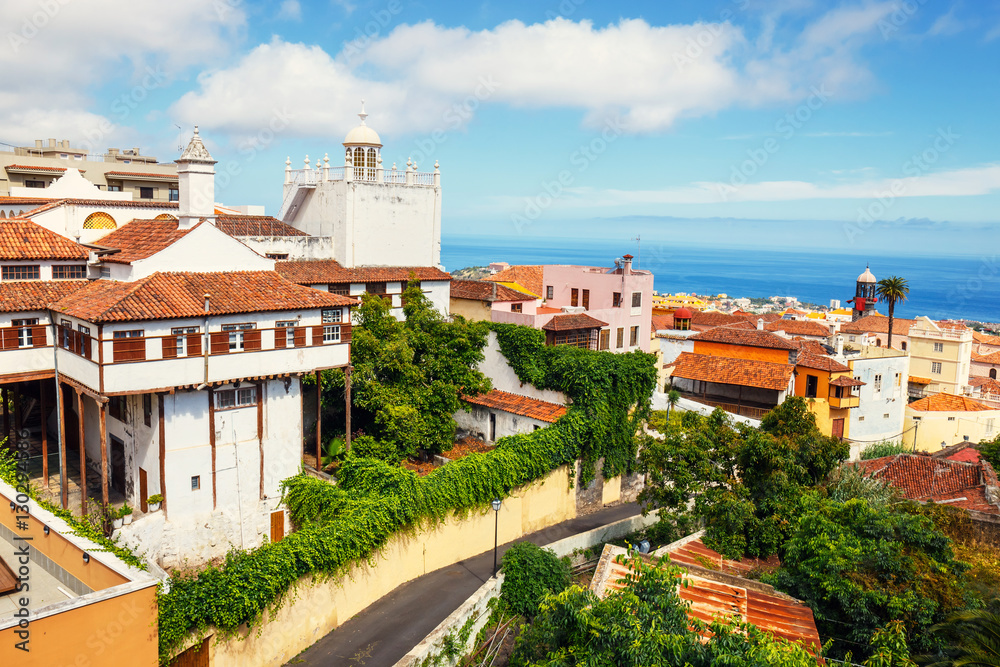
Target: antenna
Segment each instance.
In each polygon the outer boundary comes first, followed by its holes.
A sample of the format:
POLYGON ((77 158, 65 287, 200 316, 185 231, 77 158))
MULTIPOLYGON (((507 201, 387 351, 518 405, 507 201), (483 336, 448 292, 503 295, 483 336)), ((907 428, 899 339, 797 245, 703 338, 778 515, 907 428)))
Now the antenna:
POLYGON ((631 240, 637 242, 637 250, 635 260, 635 268, 638 269, 641 252, 641 234, 635 237, 630 239, 631 240))
POLYGON ((177 151, 182 152, 184 147, 183 144, 183 130, 180 125, 175 123, 175 127, 179 130, 177 151))

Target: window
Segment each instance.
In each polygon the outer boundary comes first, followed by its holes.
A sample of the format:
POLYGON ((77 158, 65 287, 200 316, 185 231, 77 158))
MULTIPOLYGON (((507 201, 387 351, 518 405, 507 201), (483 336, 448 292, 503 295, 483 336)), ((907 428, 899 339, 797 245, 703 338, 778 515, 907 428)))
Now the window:
POLYGON ((25 180, 25 187, 32 188, 45 188, 45 182, 37 180, 25 180))
POLYGON ((613 301, 612 306, 616 308, 621 307, 622 303, 622 294, 619 292, 613 292, 613 301))
POLYGON ((144 423, 147 427, 151 426, 152 416, 152 394, 142 394, 143 415, 144 423))
POLYGON ((32 347, 34 344, 34 338, 32 326, 38 325, 38 318, 30 319, 16 319, 12 321, 12 327, 18 327, 17 335, 18 345, 19 348, 32 347))
POLYGON ((123 396, 110 396, 108 404, 108 414, 113 418, 119 421, 126 422, 128 418, 127 411, 127 397, 123 396))
POLYGON ((579 290, 576 288, 571 288, 571 306, 576 308, 579 304, 579 290))
POLYGON ((944 347, 943 342, 937 342, 933 343, 933 350, 935 353, 939 353, 944 351, 944 347))
POLYGON ((155 188, 147 186, 142 186, 138 188, 139 194, 140 199, 153 199, 154 197, 155 188))
POLYGON ((370 282, 366 284, 366 292, 370 294, 384 296, 387 292, 387 286, 386 282, 370 282))
POLYGON ((279 261, 288 259, 289 255, 288 253, 266 253, 266 258, 274 260, 279 260, 279 261))
POLYGON ((951 422, 956 420, 957 419, 953 416, 947 418, 947 421, 951 422))
POLYGON ((341 339, 341 329, 340 325, 323 325, 323 343, 338 343, 341 339))
POLYGON ((346 296, 350 296, 350 284, 343 283, 341 284, 329 284, 328 289, 329 293, 334 294, 346 296))
POLYGON ((61 342, 61 346, 65 349, 71 349, 72 323, 67 320, 61 320, 60 324, 61 342))
POLYGON ((251 323, 241 323, 239 324, 232 324, 222 325, 222 332, 229 332, 228 341, 228 349, 230 352, 237 351, 243 351, 246 347, 246 331, 255 329, 255 324, 251 323))
POLYGON ((554 345, 566 345, 578 347, 586 349, 590 349, 591 343, 591 335, 589 330, 572 330, 570 331, 555 334, 554 341, 554 345))
POLYGON ((882 375, 877 373, 874 377, 873 389, 875 393, 880 393, 882 388, 882 375))
POLYGON ((619 350, 624 347, 624 328, 620 327, 617 330, 616 346, 619 350))
POLYGON ((856 336, 852 335, 850 336, 849 337, 849 341, 852 342, 856 342, 856 336))
POLYGON ((36 280, 40 279, 40 274, 39 265, 7 265, 2 267, 2 273, 0 273, 2 280, 36 280))
POLYGON ((510 308, 511 312, 520 313, 524 312, 523 311, 523 304, 519 303, 512 303, 510 308))
POLYGON ((632 292, 632 307, 635 308, 641 307, 642 303, 642 292, 632 292))
POLYGON ((905 341, 901 342, 901 349, 902 351, 906 351, 907 349, 907 343, 908 342, 905 341))
POLYGON ((107 187, 107 191, 110 192, 118 192, 122 191, 122 186, 119 184, 108 184, 107 187))
POLYGON ((200 476, 191 476, 191 490, 198 490, 201 488, 200 481, 200 476))
POLYGON ((610 329, 602 329, 599 334, 599 350, 608 350, 610 347, 610 329))
POLYGON ((294 320, 290 321, 280 321, 276 322, 275 342, 275 346, 279 348, 282 347, 290 348, 295 346, 295 328, 299 322, 294 320))
POLYGON ((223 390, 214 392, 216 409, 229 409, 253 406, 257 404, 256 387, 251 386, 249 387, 242 387, 230 390, 223 390))
POLYGON ((864 416, 860 416, 862 417, 859 417, 859 422, 861 422, 865 421, 865 417, 864 416))
POLYGON ((76 265, 55 265, 52 267, 54 280, 73 280, 86 279, 87 275, 86 264, 78 264, 76 265))
POLYGON ((590 298, 590 291, 587 289, 582 289, 582 305, 585 310, 589 310, 590 298))
POLYGON ((818 390, 818 376, 812 375, 807 375, 806 379, 805 398, 816 398, 818 390))
POLYGON ((164 339, 164 357, 185 357, 189 355, 194 356, 200 353, 200 336, 195 335, 200 333, 200 327, 176 327, 171 329, 171 338, 164 339), (175 344, 171 354, 168 350, 170 340, 175 344))
POLYGON ((900 373, 896 373, 895 376, 895 386, 898 388, 902 387, 901 386, 901 377, 902 377, 900 373))
POLYGON ((168 200, 172 202, 179 201, 179 189, 175 187, 170 187, 168 193, 168 200))
POLYGON ((931 366, 931 370, 932 374, 942 374, 942 362, 932 362, 931 366))
POLYGON ((883 417, 884 419, 888 419, 890 416, 890 414, 888 413, 884 413, 883 417))
POLYGON ((550 285, 551 286, 546 286, 546 299, 551 301, 554 297, 554 287, 550 285))
POLYGON ((342 308, 335 308, 331 309, 322 309, 322 322, 325 324, 337 323, 338 324, 343 322, 342 308))
POLYGON ((146 354, 144 334, 144 330, 130 330, 126 331, 115 331, 113 334, 113 362, 145 360, 146 354))
POLYGON ((630 330, 630 341, 629 346, 636 346, 638 342, 639 326, 633 326, 630 330))

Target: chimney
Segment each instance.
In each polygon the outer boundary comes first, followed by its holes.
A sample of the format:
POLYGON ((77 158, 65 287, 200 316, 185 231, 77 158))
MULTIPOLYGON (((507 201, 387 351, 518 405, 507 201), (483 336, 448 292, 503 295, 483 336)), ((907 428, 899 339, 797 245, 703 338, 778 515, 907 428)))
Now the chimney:
POLYGON ((203 296, 204 300, 204 309, 205 313, 208 313, 210 309, 210 294, 206 292, 203 296))
POLYGON ((43 140, 35 140, 35 147, 41 149, 39 148, 43 148, 43 140))
POLYGON ((833 339, 833 347, 836 355, 839 356, 843 355, 844 349, 844 340, 843 336, 837 335, 832 337, 833 339))
POLYGON ((53 148, 57 147, 56 146, 56 139, 52 138, 48 138, 48 147, 53 148))
POLYGON ((190 229, 204 219, 214 225, 215 213, 214 188, 215 162, 200 137, 198 127, 195 125, 193 137, 177 162, 179 198, 179 229, 190 229))
POLYGON ((759 331, 763 331, 764 329, 764 320, 760 317, 757 322, 757 330, 759 331))
POLYGON ((630 253, 623 256, 623 274, 628 276, 633 271, 631 270, 633 257, 630 253))

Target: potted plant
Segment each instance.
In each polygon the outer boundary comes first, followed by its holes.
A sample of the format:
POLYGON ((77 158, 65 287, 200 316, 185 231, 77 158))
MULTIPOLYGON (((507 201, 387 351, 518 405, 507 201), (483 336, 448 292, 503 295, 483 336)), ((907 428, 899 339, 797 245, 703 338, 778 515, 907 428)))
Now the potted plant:
POLYGON ((121 528, 123 524, 123 516, 120 510, 115 510, 112 508, 109 513, 112 521, 113 529, 117 530, 121 528))
POLYGON ((163 494, 155 494, 147 498, 148 507, 150 512, 154 512, 158 511, 163 500, 163 494))
POLYGON ((124 525, 128 525, 132 522, 132 518, 133 510, 130 505, 126 504, 120 509, 120 515, 123 519, 124 525))

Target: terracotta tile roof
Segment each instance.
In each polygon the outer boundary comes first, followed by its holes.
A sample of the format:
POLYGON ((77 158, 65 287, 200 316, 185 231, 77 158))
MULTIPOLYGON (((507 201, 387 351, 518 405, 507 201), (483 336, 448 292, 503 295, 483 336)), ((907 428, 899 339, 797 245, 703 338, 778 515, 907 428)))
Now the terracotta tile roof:
POLYGON ((300 230, 271 216, 237 215, 217 215, 215 224, 219 229, 231 236, 270 236, 274 237, 309 236, 306 232, 300 230))
POLYGON ((794 370, 792 365, 760 361, 703 355, 690 352, 682 352, 674 363, 672 375, 679 378, 726 384, 748 386, 783 391, 787 389, 794 370))
POLYGON ((536 310, 536 314, 545 314, 560 313, 562 312, 561 308, 555 308, 551 307, 539 306, 536 310))
POLYGON ((455 298, 493 302, 515 302, 535 300, 531 296, 495 282, 479 280, 464 280, 452 279, 450 297, 455 298))
POLYGON ((159 219, 145 220, 137 219, 126 224, 95 241, 95 245, 116 249, 120 252, 103 256, 103 261, 113 263, 126 264, 149 257, 166 248, 185 236, 195 227, 180 230, 178 221, 174 219, 159 219))
POLYGON ((494 389, 482 395, 462 397, 466 402, 523 416, 550 423, 554 422, 566 414, 567 408, 561 405, 506 392, 494 389))
POLYGON ((984 355, 972 353, 971 357, 971 361, 979 363, 994 365, 1000 364, 1000 351, 999 351, 984 355))
POLYGON ((840 376, 828 382, 831 386, 852 387, 857 387, 864 386, 866 383, 848 376, 840 376))
POLYGON ((539 265, 522 265, 520 266, 511 266, 489 277, 488 280, 499 282, 514 282, 522 285, 534 294, 543 295, 543 266, 539 265))
POLYGON ((345 268, 334 260, 294 260, 276 262, 276 271, 290 281, 303 285, 335 283, 354 283, 394 281, 406 282, 413 273, 417 280, 451 280, 451 275, 435 267, 365 267, 345 268))
POLYGON ((765 325, 765 330, 770 332, 779 331, 783 331, 791 335, 803 336, 826 337, 830 335, 829 327, 824 326, 816 322, 808 320, 787 320, 781 319, 765 325))
POLYGON ((65 172, 67 168, 59 167, 32 165, 11 164, 5 167, 6 170, 30 170, 35 171, 58 172, 65 172))
POLYGON ((158 173, 144 172, 122 171, 107 171, 105 175, 125 177, 126 178, 132 176, 136 177, 157 178, 171 180, 178 180, 178 177, 176 173, 158 173))
POLYGON ((909 409, 917 411, 944 411, 948 412, 953 411, 984 411, 993 410, 995 409, 963 396, 958 396, 950 394, 939 393, 922 398, 906 406, 909 409))
POLYGON ((914 384, 928 385, 933 383, 933 379, 919 376, 909 376, 908 382, 914 384))
MULTIPOLYGON (((841 326, 840 332, 850 334, 873 333, 888 333, 888 317, 877 315, 868 315, 853 322, 845 323, 841 326)), ((909 329, 916 321, 912 319, 894 318, 893 327, 893 333, 899 335, 905 336, 909 334, 909 329)))
POLYGON ((60 281, 9 281, 0 282, 0 312, 19 312, 45 310, 52 303, 88 285, 88 280, 60 281))
POLYGON ((983 459, 976 464, 913 454, 898 454, 898 455, 845 464, 858 466, 862 472, 874 477, 887 480, 894 486, 900 489, 905 497, 912 500, 940 502, 965 497, 966 501, 952 502, 947 504, 998 514, 1000 509, 986 500, 985 485, 998 486, 996 475, 989 463, 983 459))
POLYGON ((86 260, 90 254, 86 248, 29 220, 20 218, 0 219, 0 260, 86 260))
POLYGON ((823 345, 817 341, 813 340, 807 340, 800 337, 797 337, 790 340, 798 347, 800 353, 806 353, 823 356, 829 354, 829 353, 823 345))
POLYGON ((809 353, 800 353, 795 365, 828 372, 849 372, 850 368, 825 355, 817 355, 809 353))
POLYGON ((52 199, 37 197, 20 197, 0 196, 0 207, 22 205, 39 205, 49 203, 52 199))
POLYGON ((785 339, 772 333, 755 329, 745 329, 741 327, 733 327, 721 326, 699 333, 691 337, 692 340, 764 348, 790 350, 798 349, 796 345, 785 339))
POLYGON ((608 325, 608 323, 598 320, 584 313, 572 314, 556 315, 543 325, 542 329, 548 331, 559 331, 600 328, 608 325))
POLYGON ((654 332, 662 330, 672 330, 674 327, 674 319, 673 315, 653 315, 651 319, 652 323, 652 331, 654 332))
POLYGON ((961 322, 941 321, 934 322, 939 328, 949 330, 960 331, 964 331, 969 328, 965 324, 961 322))
POLYGON ((356 299, 328 293, 291 283, 274 272, 253 272, 185 273, 156 273, 134 282, 121 282, 106 280, 92 282, 86 287, 64 297, 52 305, 53 309, 93 322, 135 321, 204 316, 204 294, 211 294, 209 315, 298 310, 315 308, 356 305, 356 299))
POLYGON ((975 376, 969 378, 969 385, 973 387, 979 387, 982 393, 987 393, 1000 394, 1000 382, 996 379, 984 376, 975 376))
MULTIPOLYGON (((686 610, 688 617, 707 623, 737 614, 745 621, 777 637, 801 644, 812 653, 818 654, 821 646, 812 611, 803 603, 775 590, 772 586, 724 572, 718 572, 699 563, 684 563, 685 572, 680 579, 677 591, 680 598, 688 603, 686 610)), ((604 549, 591 583, 591 590, 601 598, 625 588, 623 582, 630 573, 631 568, 628 560, 618 558, 627 552, 624 548, 609 544, 604 549)), ((702 636, 710 642, 712 634, 707 629, 702 636)), ((647 563, 656 564, 650 556, 641 556, 647 563)))
POLYGON ((65 198, 63 199, 51 200, 40 206, 25 213, 25 217, 29 217, 52 209, 67 205, 73 205, 100 208, 126 208, 179 209, 179 204, 175 202, 166 202, 146 200, 110 200, 65 198))
POLYGON ((988 345, 1000 347, 1000 336, 992 335, 977 331, 973 331, 973 338, 975 342, 988 345))

